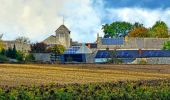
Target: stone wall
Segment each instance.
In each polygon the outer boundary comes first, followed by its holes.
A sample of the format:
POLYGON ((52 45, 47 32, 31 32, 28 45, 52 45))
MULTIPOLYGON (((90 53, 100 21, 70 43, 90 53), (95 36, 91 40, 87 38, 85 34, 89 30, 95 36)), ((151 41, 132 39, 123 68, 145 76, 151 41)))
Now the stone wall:
POLYGON ((166 58, 168 57, 163 57, 159 58, 146 58, 147 65, 148 64, 170 64, 170 57, 166 58))
POLYGON ((101 39, 103 38, 99 38, 98 45, 98 49, 106 49, 108 47, 110 49, 116 49, 114 48, 119 49, 140 49, 138 48, 142 49, 146 49, 151 50, 149 49, 155 50, 159 50, 163 48, 163 43, 169 40, 170 40, 170 38, 133 38, 129 37, 125 39, 125 43, 122 45, 102 45, 101 39))
POLYGON ((35 61, 44 62, 51 62, 51 53, 32 53, 35 58, 35 61))

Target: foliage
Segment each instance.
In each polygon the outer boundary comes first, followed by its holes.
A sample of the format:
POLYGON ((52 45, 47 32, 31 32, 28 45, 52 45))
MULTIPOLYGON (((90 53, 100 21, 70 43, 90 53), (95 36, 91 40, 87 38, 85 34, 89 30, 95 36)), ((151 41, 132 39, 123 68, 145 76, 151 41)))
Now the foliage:
POLYGON ((0 54, 9 58, 18 60, 19 61, 23 61, 25 57, 24 58, 25 54, 23 52, 19 51, 17 51, 15 46, 15 44, 13 48, 8 48, 7 50, 3 49, 0 54))
POLYGON ((24 53, 20 51, 17 51, 16 56, 16 58, 14 58, 21 62, 24 61, 25 57, 24 58, 24 53))
POLYGON ((133 27, 134 26, 130 23, 126 22, 120 22, 116 21, 118 22, 114 22, 111 24, 110 25, 108 24, 103 25, 102 28, 105 34, 104 37, 108 38, 109 37, 113 38, 114 37, 125 37, 128 33, 133 27))
POLYGON ((8 62, 8 58, 5 56, 0 54, 0 62, 8 62))
POLYGON ((0 40, 0 52, 4 49, 4 45, 2 40, 0 40))
POLYGON ((21 43, 24 43, 29 44, 30 42, 29 38, 25 37, 18 37, 18 39, 17 37, 15 41, 17 41, 21 43))
POLYGON ((151 37, 156 38, 154 37, 161 38, 168 38, 169 36, 168 31, 168 27, 166 23, 162 21, 158 21, 150 28, 149 29, 145 28, 143 24, 137 22, 132 25, 132 24, 127 22, 123 22, 117 21, 118 22, 114 22, 111 24, 106 24, 102 26, 103 31, 104 33, 104 37, 107 38, 120 37, 124 37, 129 34, 130 37, 151 37))
POLYGON ((31 62, 35 61, 35 56, 34 58, 33 54, 28 54, 27 56, 26 54, 25 61, 27 62, 31 62))
POLYGON ((52 52, 58 54, 59 55, 64 53, 65 49, 66 48, 62 45, 56 45, 51 47, 50 46, 47 50, 48 52, 52 52))
POLYGON ((163 46, 163 50, 170 50, 170 41, 168 41, 164 43, 163 46))
POLYGON ((17 53, 15 45, 14 46, 13 48, 8 48, 8 50, 6 50, 5 55, 10 58, 15 59, 16 59, 17 55, 17 53))
POLYGON ((135 22, 133 25, 133 29, 141 27, 144 27, 144 25, 138 22, 135 22))
POLYGON ((46 52, 47 45, 44 43, 34 43, 36 44, 32 44, 31 47, 31 52, 34 53, 42 53, 46 52))
POLYGON ((16 100, 14 99, 21 100, 70 100, 149 100, 153 99, 157 100, 158 99, 169 100, 170 98, 170 82, 168 79, 167 81, 161 80, 151 80, 147 81, 123 81, 113 82, 99 83, 79 84, 71 84, 65 85, 55 84, 36 86, 25 86, 9 88, 10 87, 1 88, 0 91, 0 99, 3 100, 16 100))
POLYGON ((157 21, 152 27, 149 31, 149 35, 150 33, 151 37, 164 38, 168 38, 169 37, 168 32, 168 27, 166 23, 162 21, 157 21))
POLYGON ((135 27, 134 29, 129 32, 128 36, 131 37, 149 37, 150 35, 148 33, 148 29, 143 27, 135 27))

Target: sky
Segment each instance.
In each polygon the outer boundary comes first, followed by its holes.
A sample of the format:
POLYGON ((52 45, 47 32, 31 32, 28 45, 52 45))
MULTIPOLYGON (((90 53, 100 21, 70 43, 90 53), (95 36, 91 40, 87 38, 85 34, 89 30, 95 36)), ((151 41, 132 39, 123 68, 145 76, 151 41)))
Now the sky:
POLYGON ((63 16, 64 18, 64 24, 70 29, 71 33, 71 37, 74 41, 85 42, 95 42, 98 32, 103 37, 103 33, 101 29, 102 25, 116 21, 125 21, 133 23, 138 22, 143 23, 147 27, 151 27, 156 21, 161 20, 166 22, 169 28, 170 26, 170 0, 0 0, 0 34, 3 34, 3 40, 12 40, 20 36, 24 36, 29 38, 33 42, 40 42, 46 38, 51 35, 55 35, 55 31, 59 26, 63 24, 63 16))

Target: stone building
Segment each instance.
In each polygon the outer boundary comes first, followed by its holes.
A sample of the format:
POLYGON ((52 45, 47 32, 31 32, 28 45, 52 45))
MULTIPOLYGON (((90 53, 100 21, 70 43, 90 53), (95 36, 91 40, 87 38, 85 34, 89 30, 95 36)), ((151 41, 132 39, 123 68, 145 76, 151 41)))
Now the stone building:
POLYGON ((3 41, 3 44, 5 49, 12 48, 13 48, 15 44, 16 50, 24 52, 26 52, 26 53, 30 51, 31 49, 30 44, 24 43, 17 41, 3 41))
POLYGON ((131 37, 119 38, 105 38, 99 37, 97 43, 98 48, 99 50, 108 48, 111 49, 118 49, 122 50, 120 49, 127 50, 136 50, 140 49, 147 50, 162 50, 164 42, 169 41, 170 41, 170 38, 135 38, 131 37))
POLYGON ((55 31, 55 35, 56 36, 52 35, 43 41, 43 43, 44 43, 50 46, 52 45, 56 45, 59 44, 65 46, 67 48, 71 47, 70 46, 70 40, 71 42, 70 35, 71 31, 64 25, 62 25, 55 31))

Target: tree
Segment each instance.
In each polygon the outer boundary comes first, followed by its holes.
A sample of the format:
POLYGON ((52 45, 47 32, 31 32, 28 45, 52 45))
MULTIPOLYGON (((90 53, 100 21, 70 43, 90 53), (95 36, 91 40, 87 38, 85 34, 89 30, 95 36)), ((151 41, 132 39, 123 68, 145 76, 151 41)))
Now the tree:
POLYGON ((125 37, 128 33, 133 27, 134 26, 130 23, 126 22, 113 22, 113 23, 109 25, 110 24, 106 24, 102 26, 102 27, 104 34, 105 32, 104 37, 108 38, 111 37, 111 38, 116 37, 125 37))
POLYGON ((30 42, 29 38, 25 37, 18 37, 18 39, 17 37, 15 41, 17 41, 21 43, 24 43, 29 44, 30 42))
POLYGON ((170 50, 170 41, 166 41, 168 42, 164 42, 163 46, 163 50, 170 50))
POLYGON ((66 48, 62 45, 56 45, 51 47, 50 46, 47 50, 48 52, 52 52, 58 54, 59 55, 64 53, 65 49, 66 48))
POLYGON ((135 22, 133 25, 133 29, 141 27, 144 27, 144 25, 138 22, 135 22))
POLYGON ((25 61, 27 62, 31 62, 35 61, 35 56, 34 58, 33 54, 28 54, 27 56, 26 54, 25 61))
POLYGON ((162 21, 157 21, 152 27, 149 32, 149 35, 150 33, 151 37, 164 38, 168 38, 169 37, 168 32, 168 27, 166 23, 162 21))
POLYGON ((7 57, 14 59, 16 59, 17 55, 17 51, 15 46, 15 44, 13 48, 8 48, 8 49, 5 54, 6 54, 7 57))
POLYGON ((150 35, 148 33, 148 29, 143 27, 136 27, 131 31, 129 32, 128 36, 131 37, 149 37, 150 35))
POLYGON ((47 45, 44 43, 34 43, 36 44, 32 44, 31 47, 31 52, 36 53, 42 53, 46 52, 47 45))
POLYGON ((4 45, 2 40, 0 40, 0 52, 4 49, 4 45))
POLYGON ((20 51, 17 51, 16 56, 16 58, 14 58, 21 62, 24 61, 24 57, 25 59, 24 54, 24 53, 20 51))

